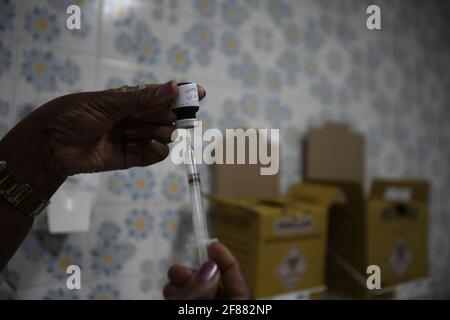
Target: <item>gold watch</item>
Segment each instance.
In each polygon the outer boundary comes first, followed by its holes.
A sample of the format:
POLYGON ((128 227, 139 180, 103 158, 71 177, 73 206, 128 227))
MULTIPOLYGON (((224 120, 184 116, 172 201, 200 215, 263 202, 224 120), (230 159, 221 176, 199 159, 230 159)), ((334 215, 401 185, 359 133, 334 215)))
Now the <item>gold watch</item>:
POLYGON ((34 218, 47 206, 49 205, 50 201, 36 191, 30 186, 11 171, 5 161, 0 161, 0 195, 6 200, 14 206, 17 210, 26 215, 34 218))

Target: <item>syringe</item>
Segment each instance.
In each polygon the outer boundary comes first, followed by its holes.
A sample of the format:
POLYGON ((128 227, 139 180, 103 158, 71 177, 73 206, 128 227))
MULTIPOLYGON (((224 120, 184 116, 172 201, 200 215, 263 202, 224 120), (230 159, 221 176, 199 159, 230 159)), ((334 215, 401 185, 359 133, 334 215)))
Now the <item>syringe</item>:
POLYGON ((200 106, 199 101, 197 84, 193 83, 183 83, 178 85, 179 93, 178 97, 172 106, 172 110, 177 116, 176 125, 178 129, 184 130, 185 136, 184 157, 186 167, 189 190, 192 207, 192 213, 194 237, 193 247, 195 247, 198 253, 198 261, 200 265, 204 263, 208 260, 208 245, 213 241, 209 237, 206 220, 206 215, 203 204, 200 181, 200 177, 197 168, 194 152, 193 134, 191 131, 200 124, 196 119, 196 113, 200 106))
POLYGON ((201 191, 201 187, 200 176, 198 172, 193 149, 192 136, 189 129, 186 129, 186 146, 185 150, 186 162, 186 167, 189 190, 193 213, 192 211, 194 238, 194 242, 193 246, 197 249, 199 262, 201 265, 208 260, 208 251, 207 249, 210 242, 207 226, 201 191))

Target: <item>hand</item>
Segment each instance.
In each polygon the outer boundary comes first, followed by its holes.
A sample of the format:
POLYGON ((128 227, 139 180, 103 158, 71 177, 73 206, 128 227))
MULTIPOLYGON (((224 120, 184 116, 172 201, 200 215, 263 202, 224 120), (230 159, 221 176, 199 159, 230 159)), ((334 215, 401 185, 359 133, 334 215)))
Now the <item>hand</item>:
MULTIPOLYGON (((162 85, 149 85, 142 88, 126 86, 116 90, 70 94, 51 101, 34 111, 9 132, 0 143, 0 160, 5 160, 13 171, 43 195, 50 197, 67 177, 79 173, 88 173, 111 170, 125 169, 136 166, 147 166, 165 159, 169 152, 168 144, 175 129, 173 122, 177 119, 169 108, 178 93, 177 84, 172 81, 162 85)), ((205 97, 205 91, 199 86, 199 98, 205 97)))
POLYGON ((172 266, 168 272, 169 283, 165 287, 163 291, 164 297, 168 299, 184 300, 185 299, 192 300, 199 299, 203 300, 212 299, 252 299, 251 291, 242 273, 239 268, 237 261, 227 248, 221 244, 216 242, 210 245, 208 249, 210 260, 200 267, 198 271, 185 267, 177 265, 172 266))

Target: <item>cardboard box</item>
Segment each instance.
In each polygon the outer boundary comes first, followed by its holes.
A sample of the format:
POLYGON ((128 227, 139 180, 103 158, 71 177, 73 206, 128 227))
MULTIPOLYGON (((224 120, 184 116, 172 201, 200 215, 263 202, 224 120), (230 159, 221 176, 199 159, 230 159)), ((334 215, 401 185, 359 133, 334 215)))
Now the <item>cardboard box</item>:
POLYGON ((415 279, 427 277, 428 273, 427 236, 427 209, 429 186, 426 181, 397 180, 374 179, 368 199, 364 196, 364 138, 362 134, 352 132, 346 125, 327 124, 322 128, 315 128, 308 133, 304 143, 304 149, 307 163, 303 170, 306 180, 339 187, 345 194, 346 203, 334 206, 331 211, 329 237, 329 256, 327 268, 327 286, 340 293, 347 294, 360 298, 392 298, 396 285, 415 279), (367 290, 367 267, 371 265, 378 265, 381 270, 381 290, 367 290))
MULTIPOLYGON (((212 167, 212 193, 217 196, 224 197, 231 197, 275 199, 280 196, 279 177, 279 173, 274 175, 261 175, 260 170, 263 165, 259 163, 257 164, 214 164, 212 167)), ((272 144, 279 144, 279 141, 269 141, 269 147, 272 144)), ((225 147, 226 141, 229 137, 224 140, 224 149, 223 153, 225 158, 226 154, 225 147)), ((248 143, 247 142, 245 153, 248 160, 248 143)), ((235 158, 236 160, 237 151, 235 148, 235 158)))
POLYGON ((236 257, 254 293, 256 298, 268 298, 285 293, 309 289, 313 297, 320 297, 320 292, 324 291, 325 279, 325 268, 326 238, 328 226, 328 209, 334 201, 342 201, 342 193, 335 188, 310 184, 298 184, 292 188, 283 199, 276 201, 271 200, 216 197, 212 198, 214 204, 212 214, 213 235, 226 245, 236 257))

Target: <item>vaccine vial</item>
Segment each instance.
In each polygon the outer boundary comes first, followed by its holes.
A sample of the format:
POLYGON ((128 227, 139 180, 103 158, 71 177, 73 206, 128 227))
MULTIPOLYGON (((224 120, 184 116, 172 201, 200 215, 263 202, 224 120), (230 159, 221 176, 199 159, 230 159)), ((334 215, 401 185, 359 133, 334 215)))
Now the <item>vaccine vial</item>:
POLYGON ((173 104, 171 108, 177 117, 176 126, 178 128, 183 128, 185 129, 192 128, 198 125, 198 122, 196 118, 196 113, 198 112, 200 105, 197 84, 195 83, 178 83, 179 94, 177 98, 173 104))

